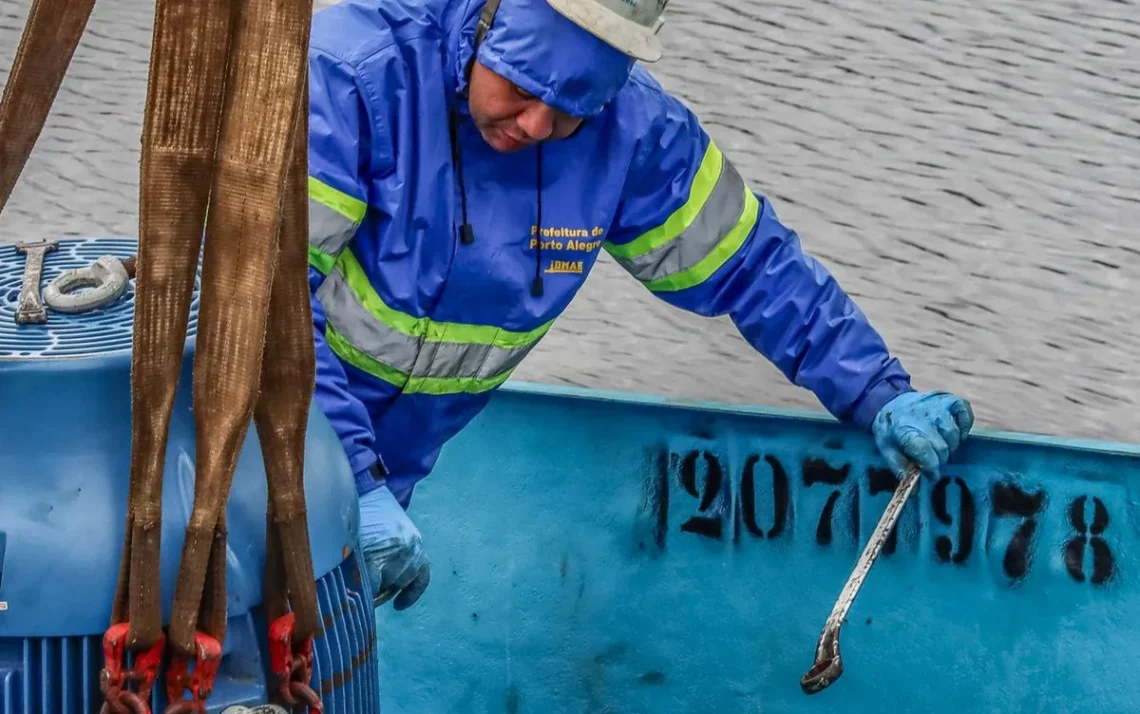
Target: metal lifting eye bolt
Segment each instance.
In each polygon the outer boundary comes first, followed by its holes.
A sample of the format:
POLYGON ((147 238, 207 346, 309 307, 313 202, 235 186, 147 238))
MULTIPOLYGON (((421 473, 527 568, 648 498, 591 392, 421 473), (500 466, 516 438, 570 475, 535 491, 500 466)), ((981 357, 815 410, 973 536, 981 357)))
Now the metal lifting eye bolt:
POLYGON ((126 289, 130 278, 126 268, 120 260, 110 255, 104 255, 97 259, 93 265, 63 273, 48 284, 44 291, 44 302, 54 311, 65 313, 80 313, 106 306, 119 298, 126 289), (72 292, 82 288, 89 288, 78 292, 72 292))

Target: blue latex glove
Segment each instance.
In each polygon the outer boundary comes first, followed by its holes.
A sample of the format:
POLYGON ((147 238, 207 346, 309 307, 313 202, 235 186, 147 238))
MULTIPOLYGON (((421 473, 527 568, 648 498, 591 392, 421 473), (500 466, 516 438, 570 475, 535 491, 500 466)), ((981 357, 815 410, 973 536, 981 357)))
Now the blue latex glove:
POLYGON ((374 606, 381 606, 394 597, 393 608, 402 611, 414 604, 427 588, 430 578, 430 563, 423 549, 421 534, 387 487, 383 484, 360 497, 360 545, 373 587, 374 606))
POLYGON ((949 457, 967 437, 973 425, 974 417, 969 401, 945 392, 907 392, 896 397, 885 405, 872 422, 872 432, 878 449, 896 475, 901 477, 909 465, 908 460, 916 462, 927 476, 936 476, 949 457))

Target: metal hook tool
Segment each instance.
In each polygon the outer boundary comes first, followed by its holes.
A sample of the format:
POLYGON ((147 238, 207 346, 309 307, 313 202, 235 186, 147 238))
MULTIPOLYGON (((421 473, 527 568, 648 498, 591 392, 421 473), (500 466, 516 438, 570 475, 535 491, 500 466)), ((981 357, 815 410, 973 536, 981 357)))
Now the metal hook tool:
POLYGON ((912 463, 907 470, 893 495, 847 581, 831 613, 826 621, 817 644, 814 664, 800 680, 801 687, 806 694, 818 693, 836 681, 843 674, 843 665, 839 643, 840 629, 866 577, 899 519, 903 507, 919 483, 921 474, 920 468, 912 463))

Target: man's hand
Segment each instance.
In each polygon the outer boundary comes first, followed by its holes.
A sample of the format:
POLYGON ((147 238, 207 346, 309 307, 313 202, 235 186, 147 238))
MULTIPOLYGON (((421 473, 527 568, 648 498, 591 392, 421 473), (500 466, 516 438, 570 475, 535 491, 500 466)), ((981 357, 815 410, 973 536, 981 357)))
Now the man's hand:
POLYGON ((360 540, 365 562, 373 587, 374 606, 381 606, 394 597, 393 609, 403 610, 414 604, 427 588, 430 578, 430 564, 422 547, 421 534, 386 486, 381 486, 360 497, 360 540))
POLYGON ((930 392, 924 393, 908 392, 897 397, 885 405, 873 421, 872 430, 878 449, 896 475, 901 477, 907 468, 908 459, 917 463, 927 476, 936 476, 949 457, 967 437, 973 425, 974 417, 969 401, 944 392, 930 392))

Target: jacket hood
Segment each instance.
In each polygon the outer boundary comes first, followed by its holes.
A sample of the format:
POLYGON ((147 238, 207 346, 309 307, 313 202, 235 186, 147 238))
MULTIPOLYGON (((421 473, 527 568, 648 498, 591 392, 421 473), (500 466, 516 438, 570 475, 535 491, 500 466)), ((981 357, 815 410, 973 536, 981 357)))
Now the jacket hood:
MULTIPOLYGON (((587 118, 599 114, 624 86, 634 65, 635 60, 584 30, 551 8, 545 0, 501 0, 492 25, 478 50, 478 59, 486 67, 534 95, 544 102, 575 117, 587 118)), ((484 0, 470 0, 457 15, 450 44, 457 91, 466 91, 467 68, 473 52, 475 29, 484 0)))

